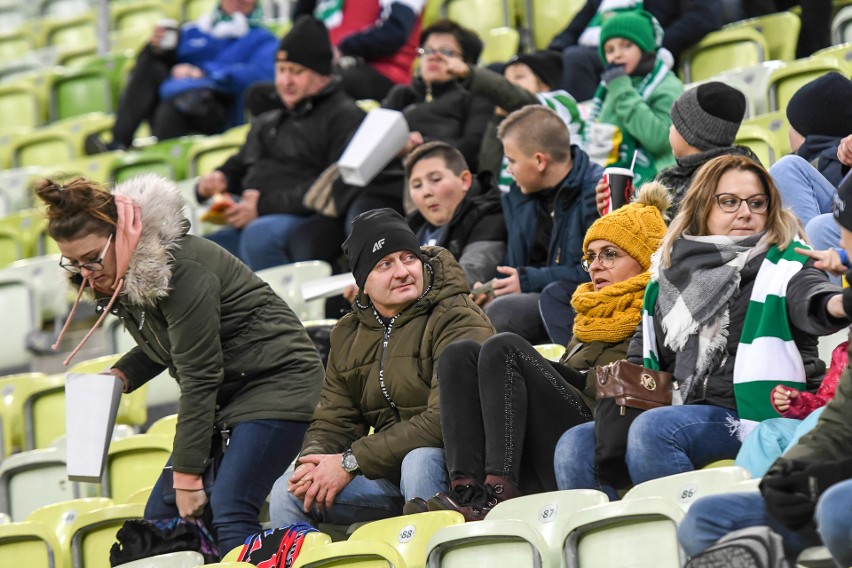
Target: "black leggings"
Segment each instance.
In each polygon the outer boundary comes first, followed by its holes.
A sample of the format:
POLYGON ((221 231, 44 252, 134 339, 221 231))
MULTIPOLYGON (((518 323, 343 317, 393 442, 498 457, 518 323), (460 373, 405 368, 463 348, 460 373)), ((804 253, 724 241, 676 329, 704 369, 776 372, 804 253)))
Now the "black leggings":
POLYGON ((472 477, 481 481, 487 474, 508 477, 526 493, 556 490, 553 460, 555 446, 562 434, 571 427, 592 420, 592 414, 577 390, 585 384, 585 376, 572 368, 548 361, 538 354, 531 344, 514 334, 502 333, 491 338, 481 345, 471 340, 462 340, 447 347, 440 358, 438 369, 442 429, 450 478, 472 477))

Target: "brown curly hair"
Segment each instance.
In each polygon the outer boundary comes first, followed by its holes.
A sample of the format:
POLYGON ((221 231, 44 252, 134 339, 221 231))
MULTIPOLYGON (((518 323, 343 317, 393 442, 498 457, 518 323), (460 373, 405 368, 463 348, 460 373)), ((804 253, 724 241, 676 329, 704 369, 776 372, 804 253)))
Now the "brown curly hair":
POLYGON ((35 194, 47 205, 48 233, 55 241, 69 241, 90 234, 108 236, 114 232, 117 220, 117 211, 113 195, 104 187, 97 183, 81 178, 76 178, 66 182, 59 183, 49 179, 42 179, 34 185, 35 194))

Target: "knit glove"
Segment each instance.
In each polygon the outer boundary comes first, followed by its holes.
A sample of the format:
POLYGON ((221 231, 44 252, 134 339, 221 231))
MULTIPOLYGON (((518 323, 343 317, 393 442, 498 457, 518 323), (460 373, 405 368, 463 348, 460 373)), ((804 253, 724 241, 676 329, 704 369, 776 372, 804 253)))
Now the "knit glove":
POLYGON ((613 80, 623 76, 626 76, 627 74, 623 65, 611 64, 605 69, 601 75, 601 79, 604 84, 607 85, 613 80))
POLYGON ((852 477, 852 458, 829 462, 809 462, 779 458, 764 476, 760 484, 760 490, 765 500, 768 511, 783 525, 794 530, 799 530, 812 522, 816 503, 820 495, 832 485, 852 477))

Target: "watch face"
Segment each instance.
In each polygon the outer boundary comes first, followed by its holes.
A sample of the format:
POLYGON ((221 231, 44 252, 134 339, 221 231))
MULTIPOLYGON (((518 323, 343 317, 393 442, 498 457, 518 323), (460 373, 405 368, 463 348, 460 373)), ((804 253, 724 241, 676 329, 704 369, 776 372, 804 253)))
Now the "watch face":
POLYGON ((342 466, 347 472, 351 472, 357 469, 357 462, 353 454, 348 452, 343 455, 342 466))

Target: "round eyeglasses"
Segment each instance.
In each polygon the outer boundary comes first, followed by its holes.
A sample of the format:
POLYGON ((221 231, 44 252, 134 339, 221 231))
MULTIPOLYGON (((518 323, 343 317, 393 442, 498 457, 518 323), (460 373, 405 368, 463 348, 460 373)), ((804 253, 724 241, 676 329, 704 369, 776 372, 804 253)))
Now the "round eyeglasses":
POLYGON ((714 194, 714 198, 722 211, 729 213, 737 212, 740 208, 743 201, 745 201, 749 209, 753 213, 761 213, 767 211, 769 204, 769 199, 767 195, 763 194, 754 195, 746 198, 741 198, 735 195, 728 193, 714 194))
POLYGON ((71 273, 78 274, 84 269, 90 272, 95 272, 102 271, 104 267, 103 261, 112 239, 112 235, 110 235, 105 245, 98 258, 93 260, 82 263, 77 263, 69 261, 63 256, 60 259, 59 266, 71 273))
POLYGON ((446 57, 458 57, 460 54, 456 51, 452 49, 448 48, 437 48, 437 49, 426 47, 428 48, 418 48, 417 52, 419 56, 427 56, 432 55, 437 53, 446 57))
POLYGON ((592 253, 587 253, 581 260, 581 267, 587 272, 589 272, 592 264, 597 260, 598 260, 602 267, 608 269, 613 267, 616 259, 623 255, 618 254, 615 250, 607 249, 598 254, 592 253))

